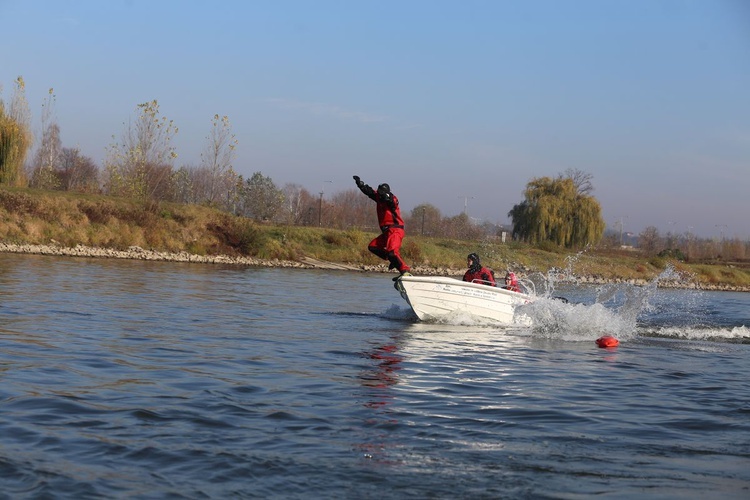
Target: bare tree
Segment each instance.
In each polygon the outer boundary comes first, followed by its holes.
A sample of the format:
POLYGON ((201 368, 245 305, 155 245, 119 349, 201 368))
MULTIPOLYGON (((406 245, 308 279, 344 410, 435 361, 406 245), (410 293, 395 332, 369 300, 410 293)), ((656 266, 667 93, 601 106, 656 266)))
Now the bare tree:
POLYGON ((57 170, 62 152, 62 143, 60 137, 60 128, 56 123, 52 123, 44 130, 42 143, 33 163, 33 167, 31 170, 29 184, 31 187, 43 189, 60 189, 61 185, 57 170))
POLYGON ((482 229, 472 223, 466 213, 462 213, 457 216, 445 218, 441 221, 441 228, 442 236, 455 239, 474 240, 481 239, 483 233, 482 229))
POLYGON ((109 147, 106 163, 106 191, 112 194, 139 198, 164 199, 174 195, 170 185, 173 169, 172 164, 177 155, 171 141, 178 131, 172 120, 159 116, 159 106, 157 100, 136 105, 139 113, 136 123, 128 126, 121 143, 115 143, 109 147))
POLYGON ((723 246, 723 255, 725 259, 740 260, 746 259, 750 253, 750 244, 744 243, 737 238, 725 240, 723 246))
POLYGON ((651 256, 656 255, 661 250, 660 245, 661 240, 658 229, 653 226, 647 226, 639 235, 638 240, 639 246, 646 255, 651 256))
POLYGON ((279 221, 288 224, 303 225, 304 221, 305 209, 312 206, 314 198, 306 189, 297 184, 289 183, 282 188, 282 193, 284 198, 284 202, 277 215, 279 221))
POLYGON ((300 203, 301 209, 299 215, 299 224, 306 226, 317 226, 319 218, 318 206, 319 202, 319 198, 315 196, 306 190, 301 191, 300 203))
POLYGON ((174 201, 186 204, 197 204, 199 199, 196 193, 195 182, 196 173, 199 169, 197 167, 188 165, 182 165, 173 175, 173 187, 174 201))
POLYGON ((332 227, 343 229, 347 229, 353 227, 372 229, 377 228, 377 218, 373 203, 367 196, 363 196, 359 189, 349 189, 336 193, 331 199, 331 204, 326 204, 324 199, 320 205, 323 210, 322 225, 332 227))
POLYGON ((61 188, 65 190, 88 193, 94 193, 99 191, 99 169, 93 160, 89 157, 81 154, 79 148, 63 148, 59 165, 57 169, 57 175, 61 184, 61 188))
POLYGON ((236 152, 237 140, 231 131, 231 126, 227 116, 220 117, 217 113, 213 118, 211 133, 206 139, 205 151, 201 154, 202 166, 206 174, 200 177, 204 184, 200 186, 196 183, 195 187, 202 191, 202 199, 212 205, 226 205, 229 196, 238 180, 238 175, 234 172, 232 165, 236 152))
POLYGON ((30 187, 46 189, 60 189, 60 184, 57 169, 62 152, 62 143, 60 137, 60 128, 56 121, 55 112, 55 98, 54 89, 50 88, 47 96, 42 105, 41 125, 42 129, 40 146, 31 165, 30 178, 30 187))
POLYGON ((439 209, 431 204, 420 204, 413 209, 406 221, 407 226, 410 234, 417 234, 433 236, 438 236, 442 235, 442 222, 443 218, 439 209))
POLYGON ((592 183, 593 175, 589 173, 576 169, 568 168, 564 173, 567 178, 571 179, 579 195, 587 195, 592 192, 594 188, 592 183))

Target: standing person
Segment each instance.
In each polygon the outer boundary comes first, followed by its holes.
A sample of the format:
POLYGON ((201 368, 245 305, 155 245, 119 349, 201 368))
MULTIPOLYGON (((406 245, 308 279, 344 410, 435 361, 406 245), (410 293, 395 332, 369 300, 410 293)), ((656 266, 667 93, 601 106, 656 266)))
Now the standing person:
POLYGON ((513 291, 517 292, 521 292, 518 282, 517 278, 514 272, 506 272, 505 280, 505 284, 504 288, 513 291))
POLYGON ((400 247, 405 234, 403 220, 400 213, 398 198, 391 192, 388 184, 384 183, 379 185, 376 191, 362 181, 358 175, 352 176, 357 186, 363 193, 376 202, 376 210, 381 234, 369 243, 368 248, 375 255, 390 262, 389 269, 396 269, 403 275, 409 272, 410 268, 403 260, 400 255, 400 247))
POLYGON ((482 266, 479 257, 476 253, 472 253, 467 256, 467 264, 469 268, 466 272, 463 278, 463 281, 480 283, 492 286, 496 286, 496 282, 492 270, 482 266))

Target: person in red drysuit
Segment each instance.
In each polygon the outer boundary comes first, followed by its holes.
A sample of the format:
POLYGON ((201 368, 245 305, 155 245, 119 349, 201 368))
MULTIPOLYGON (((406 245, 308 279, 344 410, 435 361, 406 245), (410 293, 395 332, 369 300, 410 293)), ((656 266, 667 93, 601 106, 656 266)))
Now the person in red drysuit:
POLYGON ((496 282, 494 278, 494 274, 492 270, 482 266, 479 257, 476 253, 472 253, 467 256, 467 263, 469 267, 464 276, 462 281, 479 283, 491 286, 496 286, 496 282))
POLYGON ((521 292, 515 273, 511 272, 507 272, 505 279, 505 284, 504 288, 513 291, 517 292, 521 292))
POLYGON ((362 181, 359 176, 353 176, 357 186, 363 193, 376 202, 376 210, 381 234, 370 242, 368 246, 369 251, 381 258, 390 262, 389 269, 397 269, 402 275, 409 272, 410 268, 403 260, 400 255, 400 246, 405 235, 404 222, 401 216, 398 199, 390 190, 389 184, 384 183, 379 185, 376 191, 362 181))

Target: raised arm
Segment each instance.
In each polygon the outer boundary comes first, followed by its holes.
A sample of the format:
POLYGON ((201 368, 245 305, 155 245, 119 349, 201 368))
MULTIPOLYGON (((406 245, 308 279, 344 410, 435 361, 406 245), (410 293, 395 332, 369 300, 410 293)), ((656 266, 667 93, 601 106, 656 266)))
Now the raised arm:
POLYGON ((368 185, 362 181, 359 176, 355 175, 353 177, 358 188, 366 195, 371 199, 376 200, 375 191, 368 185))

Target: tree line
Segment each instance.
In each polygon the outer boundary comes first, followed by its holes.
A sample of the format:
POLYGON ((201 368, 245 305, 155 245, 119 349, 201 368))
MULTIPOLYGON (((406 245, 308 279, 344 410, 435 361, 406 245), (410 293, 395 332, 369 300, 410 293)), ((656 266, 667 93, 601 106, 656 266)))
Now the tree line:
MULTIPOLYGON (((354 188, 337 193, 325 199, 296 184, 276 185, 272 179, 259 171, 246 178, 236 172, 233 165, 238 144, 228 117, 216 114, 212 117, 198 165, 175 166, 177 153, 172 142, 179 130, 175 123, 162 115, 157 100, 137 104, 135 117, 126 124, 120 137, 107 147, 102 168, 77 148, 63 147, 55 112, 56 96, 51 88, 42 104, 41 133, 35 153, 27 158, 34 142, 30 127, 31 115, 25 93, 25 81, 18 76, 8 106, 4 103, 0 86, 0 185, 100 194, 144 200, 206 205, 262 222, 378 231, 371 201, 354 188)), ((513 206, 507 214, 511 221, 510 228, 489 223, 475 224, 465 213, 446 217, 432 204, 420 204, 404 215, 410 234, 463 239, 480 239, 487 236, 498 237, 504 233, 507 238, 535 245, 550 245, 562 248, 580 248, 613 243, 605 237, 605 225, 598 200, 593 195, 592 175, 579 170, 569 169, 556 177, 533 178, 527 185, 521 202, 513 206)), ((660 239, 654 227, 641 234, 642 246, 651 255, 667 249, 684 248, 685 256, 696 255, 699 239, 660 239)), ((723 253, 744 257, 744 247, 724 244, 723 253)))

